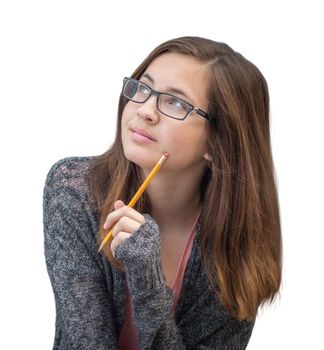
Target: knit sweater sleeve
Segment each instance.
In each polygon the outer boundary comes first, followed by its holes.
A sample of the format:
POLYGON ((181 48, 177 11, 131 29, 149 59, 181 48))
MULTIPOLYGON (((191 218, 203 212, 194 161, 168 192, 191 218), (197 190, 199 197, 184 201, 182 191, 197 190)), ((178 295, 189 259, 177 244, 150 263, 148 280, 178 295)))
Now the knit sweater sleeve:
POLYGON ((94 217, 85 195, 86 189, 84 178, 84 170, 80 161, 74 163, 72 159, 66 158, 53 165, 47 176, 43 196, 43 216, 45 257, 47 268, 55 298, 56 312, 56 324, 55 337, 53 349, 62 350, 75 349, 79 350, 86 349, 117 349, 117 337, 113 314, 111 289, 104 271, 105 267, 96 251, 96 240, 95 235, 96 227, 94 217))
MULTIPOLYGON (((115 255, 117 259, 124 262, 128 287, 134 310, 134 319, 137 329, 141 349, 195 349, 206 350, 210 349, 225 350, 242 350, 246 348, 255 322, 241 321, 229 317, 213 294, 208 291, 208 287, 201 284, 201 273, 195 282, 202 287, 194 299, 194 292, 190 297, 189 304, 182 316, 176 321, 172 311, 172 290, 166 285, 162 270, 160 255, 160 238, 158 225, 148 214, 144 214, 145 222, 127 239, 116 248, 115 255)), ((198 287, 193 287, 196 291, 198 287)))

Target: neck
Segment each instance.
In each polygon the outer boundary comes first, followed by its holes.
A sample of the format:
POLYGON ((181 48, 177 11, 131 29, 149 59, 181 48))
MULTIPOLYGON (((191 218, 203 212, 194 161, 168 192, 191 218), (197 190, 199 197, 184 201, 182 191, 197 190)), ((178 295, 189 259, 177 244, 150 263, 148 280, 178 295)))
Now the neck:
POLYGON ((200 186, 204 168, 199 171, 194 172, 188 172, 179 176, 174 176, 174 174, 160 172, 153 180, 147 190, 151 205, 152 210, 151 215, 158 224, 161 232, 167 232, 176 231, 181 232, 192 225, 201 206, 200 195, 200 186))

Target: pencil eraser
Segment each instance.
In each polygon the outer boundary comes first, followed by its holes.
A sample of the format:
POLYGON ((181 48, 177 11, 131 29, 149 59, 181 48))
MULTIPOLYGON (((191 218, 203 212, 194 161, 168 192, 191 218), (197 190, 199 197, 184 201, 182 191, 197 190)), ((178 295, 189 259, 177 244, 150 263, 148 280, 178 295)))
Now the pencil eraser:
POLYGON ((167 157, 169 156, 169 153, 168 152, 164 152, 163 155, 167 157))

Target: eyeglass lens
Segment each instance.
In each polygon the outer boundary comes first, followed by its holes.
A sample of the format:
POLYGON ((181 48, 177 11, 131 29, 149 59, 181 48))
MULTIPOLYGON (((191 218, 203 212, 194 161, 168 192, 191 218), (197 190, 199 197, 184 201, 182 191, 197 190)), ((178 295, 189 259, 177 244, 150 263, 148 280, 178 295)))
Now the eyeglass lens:
MULTIPOLYGON (((181 119, 185 117, 188 113, 190 109, 186 103, 180 99, 172 95, 161 93, 159 93, 158 98, 158 108, 162 113, 172 117, 181 119)), ((152 94, 152 89, 144 84, 137 81, 128 79, 125 83, 123 91, 124 96, 133 101, 139 103, 144 103, 152 94)))

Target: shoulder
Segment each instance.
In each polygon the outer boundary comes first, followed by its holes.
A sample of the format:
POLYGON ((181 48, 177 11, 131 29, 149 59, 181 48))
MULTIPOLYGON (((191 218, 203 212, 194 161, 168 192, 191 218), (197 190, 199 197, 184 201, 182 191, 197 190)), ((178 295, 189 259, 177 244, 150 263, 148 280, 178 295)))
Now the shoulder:
POLYGON ((91 271, 95 274, 99 265, 101 272, 104 268, 101 256, 97 254, 98 212, 94 204, 90 198, 87 180, 92 160, 96 157, 68 157, 56 161, 50 168, 47 174, 43 194, 43 216, 44 238, 45 253, 47 264, 53 268, 53 263, 63 269, 75 267, 75 271, 83 266, 83 270, 91 271))
POLYGON ((43 193, 43 204, 44 210, 47 209, 56 207, 57 205, 66 206, 70 208, 92 204, 90 202, 88 182, 88 177, 91 163, 97 157, 93 156, 77 157, 73 156, 64 158, 57 161, 52 165, 47 173, 43 193))
POLYGON ((67 187, 71 188, 78 192, 85 192, 87 189, 87 183, 89 172, 91 165, 92 161, 97 157, 94 156, 89 156, 85 157, 67 157, 59 160, 54 163, 50 168, 47 174, 45 182, 45 190, 59 191, 67 187))
POLYGON ((85 182, 92 162, 96 157, 94 156, 89 156, 85 157, 67 157, 59 160, 54 163, 50 168, 47 174, 46 179, 45 186, 55 186, 67 184, 72 185, 82 185, 82 179, 85 184, 85 182))

